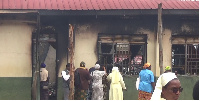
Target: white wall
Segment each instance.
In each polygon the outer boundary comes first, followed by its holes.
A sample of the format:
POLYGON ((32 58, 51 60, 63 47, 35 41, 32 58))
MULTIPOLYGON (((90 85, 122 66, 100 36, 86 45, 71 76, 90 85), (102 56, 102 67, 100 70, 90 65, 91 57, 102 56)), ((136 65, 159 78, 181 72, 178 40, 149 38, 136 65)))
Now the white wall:
MULTIPOLYGON (((86 32, 80 33, 76 33, 75 40, 75 66, 76 68, 79 67, 80 62, 83 61, 86 63, 86 67, 88 68, 93 67, 97 60, 96 50, 97 38, 97 33, 94 32, 92 33, 89 31, 86 32)), ((151 63, 152 67, 152 71, 154 72, 154 75, 156 75, 156 39, 155 32, 150 31, 150 30, 141 29, 137 31, 143 34, 147 34, 148 37, 147 42, 147 62, 151 63)), ((159 68, 158 66, 157 68, 159 68)), ((158 73, 157 75, 159 75, 158 73)))
POLYGON ((3 23, 0 23, 0 69, 1 67, 0 73, 0 77, 31 77, 32 75, 32 68, 31 51, 31 47, 32 43, 31 39, 32 35, 32 31, 33 27, 28 25, 29 24, 13 22, 8 22, 0 21, 3 23))
POLYGON ((97 40, 97 33, 93 33, 87 32, 89 33, 80 33, 82 34, 76 33, 75 40, 75 56, 74 54, 75 62, 75 68, 81 67, 80 66, 80 62, 83 61, 86 63, 86 67, 89 68, 93 67, 95 64, 97 60, 96 50, 97 40))
POLYGON ((171 30, 167 29, 166 28, 163 32, 163 42, 162 40, 163 44, 163 69, 165 72, 164 68, 167 66, 172 66, 172 52, 171 37, 171 30))
POLYGON ((137 31, 144 34, 147 34, 147 44, 148 42, 147 47, 147 62, 149 62, 150 63, 152 68, 151 69, 153 72, 155 76, 156 74, 156 67, 157 69, 156 60, 156 38, 155 34, 156 36, 155 32, 150 31, 150 30, 141 29, 137 31))

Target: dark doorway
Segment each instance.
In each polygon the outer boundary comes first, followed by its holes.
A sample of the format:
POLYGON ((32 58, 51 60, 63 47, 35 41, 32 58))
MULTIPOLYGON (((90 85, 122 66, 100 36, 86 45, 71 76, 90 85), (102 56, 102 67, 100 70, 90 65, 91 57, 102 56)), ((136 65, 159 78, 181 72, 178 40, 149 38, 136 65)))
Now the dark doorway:
POLYGON ((56 50, 57 52, 56 47, 57 47, 56 42, 56 34, 54 30, 55 28, 52 26, 43 26, 39 37, 39 46, 38 50, 39 54, 39 62, 41 63, 45 63, 46 65, 46 69, 48 70, 49 82, 49 88, 48 90, 49 100, 54 100, 58 99, 56 97, 56 90, 57 88, 56 83, 57 85, 56 81, 57 77, 56 68, 57 70, 56 61, 56 50))

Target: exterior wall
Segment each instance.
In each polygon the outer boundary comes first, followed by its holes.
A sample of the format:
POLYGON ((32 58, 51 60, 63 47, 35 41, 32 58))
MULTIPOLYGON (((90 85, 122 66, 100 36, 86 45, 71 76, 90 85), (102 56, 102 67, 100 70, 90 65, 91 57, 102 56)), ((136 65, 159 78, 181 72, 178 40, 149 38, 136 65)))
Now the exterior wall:
MULTIPOLYGON (((31 85, 31 74, 32 69, 31 60, 31 39, 33 27, 27 24, 13 21, 1 21, 0 26, 0 48, 0 60, 1 60, 0 64, 1 70, 0 77, 1 84, 3 89, 0 93, 0 99, 30 99, 31 85), (23 96, 27 94, 29 96, 23 96)), ((71 23, 75 25, 75 68, 79 67, 79 63, 82 61, 86 61, 86 67, 89 68, 93 66, 97 60, 97 49, 96 51, 97 35, 99 33, 103 33, 140 34, 148 34, 147 45, 147 62, 150 62, 152 65, 152 70, 158 78, 159 73, 158 56, 158 46, 156 36, 156 21, 149 18, 148 20, 142 19, 138 20, 138 19, 125 20, 112 18, 108 19, 90 19, 75 20, 71 23)), ((171 35, 173 35, 176 30, 169 27, 164 27, 163 44, 163 66, 171 65, 171 35)), ((59 70, 58 75, 60 76, 61 71, 64 69, 67 62, 67 48, 65 44, 60 44, 66 42, 67 35, 60 35, 58 41, 59 48, 57 61, 59 70)), ((186 88, 182 94, 180 99, 192 99, 190 93, 191 95, 192 90, 191 88, 198 79, 198 77, 185 77, 180 77, 184 89, 186 88), (188 85, 191 85, 188 89, 188 85)), ((125 82, 128 88, 135 88, 135 83, 136 77, 125 79, 125 82)), ((124 93, 125 98, 130 99, 137 99, 137 92, 138 91, 134 90, 128 93, 124 93), (134 94, 136 96, 131 96, 130 94, 134 94)), ((181 25, 180 23, 179 27, 181 28, 180 31, 192 32, 192 26, 188 27, 181 27, 187 25, 181 25)), ((58 83, 58 99, 60 99, 60 95, 62 91, 61 84, 62 82, 60 77, 58 83)), ((189 42, 193 42, 192 38, 189 42)), ((195 44, 199 42, 195 40, 195 44)), ((171 21, 167 21, 169 22, 178 23, 171 21)), ((174 25, 169 23, 168 25, 174 25)))
POLYGON ((191 19, 184 19, 175 17, 169 17, 164 19, 163 23, 165 23, 167 24, 164 24, 163 35, 163 69, 166 66, 172 66, 172 44, 186 44, 184 43, 193 44, 199 44, 199 37, 191 37, 191 36, 200 34, 199 33, 199 29, 198 18, 192 17, 189 18, 191 19), (178 35, 178 37, 175 37, 175 38, 171 35, 178 35))
POLYGON ((23 23, 16 21, 5 21, 1 20, 0 27, 0 65, 1 69, 0 76, 0 86, 1 84, 0 99, 3 100, 31 100, 31 85, 32 69, 31 50, 32 40, 32 36, 33 26, 23 23))
POLYGON ((185 41, 185 38, 182 38, 178 37, 180 38, 175 38, 172 40, 172 44, 186 44, 184 43, 189 44, 199 44, 199 38, 198 37, 194 38, 187 38, 185 41))
POLYGON ((31 100, 31 82, 32 78, 30 77, 0 77, 0 82, 1 80, 0 84, 1 86, 0 95, 0 100, 31 100))
MULTIPOLYGON (((79 67, 79 63, 82 61, 86 61, 86 67, 89 68, 93 66, 97 60, 97 49, 96 45, 97 41, 97 37, 98 33, 103 33, 126 34, 147 34, 148 37, 147 42, 147 62, 150 62, 152 66, 152 70, 156 76, 160 76, 159 57, 159 45, 157 35, 156 36, 157 30, 157 21, 156 17, 150 16, 146 16, 150 19, 147 20, 146 17, 143 16, 139 18, 135 17, 134 19, 129 19, 109 18, 105 19, 97 18, 98 19, 90 18, 82 18, 78 20, 71 20, 71 24, 73 24, 76 26, 74 30, 75 30, 75 68, 79 67)), ((177 16, 174 17, 170 16, 168 17, 164 17, 163 20, 163 41, 162 39, 163 47, 163 68, 168 65, 171 66, 171 39, 172 35, 177 34, 188 34, 188 35, 192 33, 194 34, 198 31, 196 23, 196 20, 179 20, 182 19, 177 16)), ((192 42, 199 43, 195 40, 191 41, 192 42)))
POLYGON ((0 26, 0 66, 1 68, 0 77, 31 77, 32 75, 32 66, 31 53, 32 33, 33 27, 27 24, 13 21, 12 22, 8 21, 1 21, 0 26))
MULTIPOLYGON (((124 35, 129 34, 147 34, 148 38, 147 43, 148 41, 147 48, 147 61, 151 62, 151 64, 155 67, 155 40, 155 28, 154 18, 150 17, 151 20, 147 20, 144 18, 141 19, 143 20, 137 20, 141 18, 131 19, 129 19, 109 18, 105 20, 103 17, 103 19, 99 18, 100 19, 88 18, 84 18, 77 20, 71 20, 70 24, 75 25, 74 34, 75 32, 75 66, 76 68, 79 67, 80 62, 83 61, 86 63, 86 67, 89 68, 94 66, 98 58, 96 44, 97 46, 97 41, 98 33, 103 33, 120 34, 124 35), (145 25, 144 24, 145 22, 149 24, 145 25)), ((155 68, 152 69, 155 71, 155 68)))
POLYGON ((172 54, 171 49, 172 51, 171 47, 172 49, 171 40, 171 30, 167 29, 164 29, 163 34, 163 41, 162 39, 163 46, 163 70, 165 71, 164 67, 165 68, 167 66, 172 66, 172 54))
POLYGON ((84 33, 76 33, 75 40, 75 66, 76 68, 80 67, 81 60, 82 62, 83 60, 86 64, 86 67, 89 68, 94 66, 97 60, 96 50, 97 40, 97 33, 99 32, 91 32, 89 31, 84 33))
POLYGON ((148 42, 147 47, 147 62, 151 63, 152 68, 150 69, 153 71, 154 75, 158 76, 156 75, 158 75, 156 71, 157 70, 156 66, 157 68, 156 61, 157 60, 156 57, 157 59, 156 54, 156 46, 157 48, 156 39, 156 35, 154 31, 146 30, 143 29, 138 31, 146 34, 147 34, 148 38, 147 39, 147 44, 148 42))

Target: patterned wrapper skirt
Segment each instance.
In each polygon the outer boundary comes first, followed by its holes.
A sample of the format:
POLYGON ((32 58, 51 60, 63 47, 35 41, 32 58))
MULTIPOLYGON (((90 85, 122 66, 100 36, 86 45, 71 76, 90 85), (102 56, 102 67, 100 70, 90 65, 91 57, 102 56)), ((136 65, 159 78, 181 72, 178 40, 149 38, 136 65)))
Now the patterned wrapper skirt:
POLYGON ((77 88, 76 90, 75 88, 74 100, 87 100, 87 95, 88 91, 87 93, 88 90, 82 90, 77 88))
POLYGON ((103 96, 104 100, 109 100, 109 87, 110 85, 108 81, 107 80, 107 76, 105 74, 102 78, 103 88, 104 95, 103 96))
POLYGON ((150 93, 139 90, 138 99, 139 100, 150 100, 152 95, 152 93, 150 93))

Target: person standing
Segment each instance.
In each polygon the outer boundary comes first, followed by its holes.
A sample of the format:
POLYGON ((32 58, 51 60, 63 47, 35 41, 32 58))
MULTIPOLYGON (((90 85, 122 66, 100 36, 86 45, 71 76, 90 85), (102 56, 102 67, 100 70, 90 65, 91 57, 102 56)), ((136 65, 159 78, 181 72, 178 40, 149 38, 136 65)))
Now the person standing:
POLYGON ((154 89, 155 89, 154 76, 152 71, 151 70, 151 64, 149 63, 145 63, 144 67, 143 65, 143 70, 140 71, 139 76, 140 80, 139 84, 139 88, 137 89, 139 89, 138 100, 150 100, 154 89))
POLYGON ((78 84, 75 83, 75 90, 74 99, 77 100, 86 100, 87 98, 88 90, 89 86, 89 82, 91 79, 91 78, 90 74, 88 70, 86 70, 85 66, 85 62, 82 61, 80 64, 80 67, 75 70, 75 73, 78 73, 77 77, 75 74, 75 81, 78 80, 79 80, 78 84))
POLYGON ((170 66, 166 66, 165 68, 165 72, 163 73, 172 72, 171 69, 171 67, 170 66))
POLYGON ((102 79, 103 75, 107 74, 104 72, 106 71, 99 71, 100 67, 99 63, 98 65, 97 63, 95 66, 95 71, 93 72, 92 79, 93 79, 92 86, 92 91, 93 89, 92 96, 92 100, 103 100, 103 94, 104 96, 103 88, 102 79))
POLYGON ((70 73, 69 75, 70 68, 70 64, 69 62, 66 66, 66 69, 62 71, 61 75, 62 75, 63 80, 63 84, 64 96, 64 100, 68 100, 70 88, 69 86, 70 84, 70 73))
POLYGON ((101 71, 105 71, 106 75, 105 73, 102 78, 103 89, 104 97, 103 95, 104 99, 104 100, 108 100, 109 98, 109 92, 108 94, 109 88, 109 82, 107 80, 107 75, 106 71, 105 66, 101 66, 99 70, 101 71))
MULTIPOLYGON (((95 72, 95 67, 91 67, 89 70, 90 75, 94 70, 95 72)), ((95 65, 98 64, 100 64, 100 60, 96 62, 95 65)))
POLYGON ((179 80, 175 74, 176 73, 168 72, 167 73, 163 73, 158 79, 156 83, 156 85, 155 89, 151 98, 151 100, 155 101, 162 100, 178 100, 179 97, 181 92, 183 91, 183 87, 182 89, 181 84, 179 80))
POLYGON ((123 93, 122 89, 126 90, 125 84, 123 80, 123 78, 118 69, 118 67, 113 67, 112 70, 112 72, 108 75, 107 80, 111 82, 110 86, 109 95, 109 100, 123 100, 123 93))
MULTIPOLYGON (((93 82, 93 79, 91 79, 89 84, 89 89, 88 89, 88 100, 91 100, 92 99, 92 92, 93 92, 93 89, 92 89, 92 82, 93 82)), ((95 66, 94 67, 92 67, 89 69, 89 72, 92 77, 93 73, 95 71, 95 66)), ((98 63, 98 61, 96 63, 98 63)), ((96 64, 95 64, 96 65, 96 64)))
POLYGON ((43 63, 41 63, 40 74, 40 100, 48 100, 49 96, 48 98, 48 84, 49 80, 48 73, 47 69, 45 67, 47 66, 43 63))

